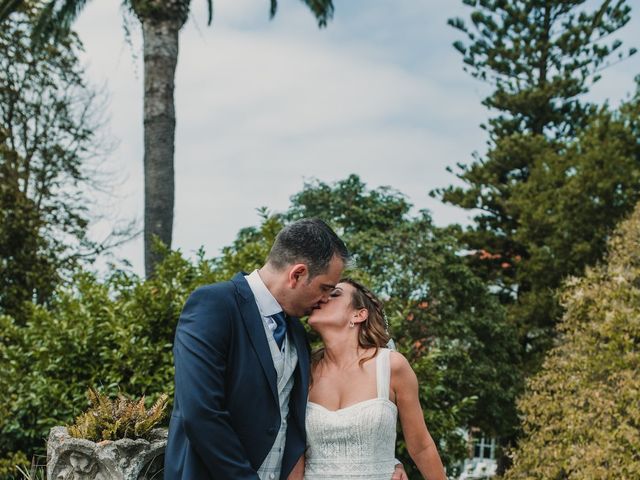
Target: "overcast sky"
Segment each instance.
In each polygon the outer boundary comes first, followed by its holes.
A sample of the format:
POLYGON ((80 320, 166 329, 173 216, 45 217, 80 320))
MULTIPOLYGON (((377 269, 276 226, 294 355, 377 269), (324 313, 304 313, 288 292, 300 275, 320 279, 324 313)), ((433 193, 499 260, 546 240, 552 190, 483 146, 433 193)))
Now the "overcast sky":
MULTIPOLYGON (((472 151, 483 151, 487 135, 478 127, 489 115, 480 102, 490 90, 463 72, 460 56, 450 44, 463 36, 445 23, 452 16, 468 17, 470 10, 456 0, 335 0, 335 18, 321 31, 306 6, 297 0, 281 0, 275 20, 268 21, 268 0, 216 0, 213 26, 206 26, 206 1, 192 0, 192 15, 180 34, 180 51, 176 79, 176 200, 173 245, 189 256, 201 245, 211 257, 233 240, 240 228, 260 223, 255 209, 264 205, 275 212, 287 209, 290 196, 301 190, 305 180, 337 181, 355 172, 372 188, 387 184, 405 194, 416 208, 429 208, 437 225, 468 222, 466 212, 441 204, 427 195, 430 190, 457 181, 444 168, 470 162, 472 151)), ((93 225, 91 234, 101 239, 117 222, 143 218, 142 69, 141 36, 135 19, 130 17, 131 43, 126 43, 119 1, 98 0, 90 2, 75 25, 85 46, 84 61, 90 83, 103 87, 108 97, 106 135, 115 145, 104 166, 114 173, 115 184, 109 197, 99 196, 95 214, 106 214, 108 218, 93 225)), ((640 54, 606 71, 590 95, 600 101, 608 99, 615 105, 634 89, 633 77, 640 72, 640 54)), ((144 270, 141 237, 116 250, 117 257, 127 259, 139 274, 144 270)), ((630 47, 640 30, 640 9, 627 27, 618 36, 630 47)))

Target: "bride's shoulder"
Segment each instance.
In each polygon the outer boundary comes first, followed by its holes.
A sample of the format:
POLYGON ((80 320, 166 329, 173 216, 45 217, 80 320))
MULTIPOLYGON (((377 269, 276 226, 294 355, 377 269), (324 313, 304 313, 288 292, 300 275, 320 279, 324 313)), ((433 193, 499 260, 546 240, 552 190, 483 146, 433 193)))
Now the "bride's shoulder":
POLYGON ((392 374, 395 373, 401 373, 407 370, 407 369, 412 370, 410 365, 406 357, 399 352, 394 350, 390 350, 390 365, 392 374))
POLYGON ((400 353, 392 350, 390 354, 391 386, 393 390, 397 392, 402 390, 403 391, 409 386, 413 386, 416 382, 416 376, 414 371, 406 357, 400 353))

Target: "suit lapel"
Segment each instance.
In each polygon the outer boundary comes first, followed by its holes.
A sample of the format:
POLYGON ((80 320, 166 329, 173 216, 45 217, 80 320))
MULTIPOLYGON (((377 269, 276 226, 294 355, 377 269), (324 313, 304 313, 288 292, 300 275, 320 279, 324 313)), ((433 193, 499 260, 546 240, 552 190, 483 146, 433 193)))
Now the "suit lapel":
POLYGON ((243 273, 238 273, 233 277, 232 281, 235 285, 239 296, 239 307, 244 324, 251 342, 259 360, 275 399, 278 400, 277 385, 277 375, 262 322, 262 318, 257 306, 252 292, 245 278, 243 273))

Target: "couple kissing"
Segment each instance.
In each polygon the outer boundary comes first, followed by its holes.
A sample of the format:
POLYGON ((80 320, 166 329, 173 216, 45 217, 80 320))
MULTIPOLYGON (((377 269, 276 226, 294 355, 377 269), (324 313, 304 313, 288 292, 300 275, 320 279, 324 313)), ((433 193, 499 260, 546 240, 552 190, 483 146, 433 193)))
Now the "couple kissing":
POLYGON ((277 236, 263 267, 249 274, 237 273, 231 280, 197 288, 188 299, 179 318, 174 341, 175 394, 165 458, 164 480, 407 480, 404 469, 395 458, 396 423, 399 418, 410 456, 425 479, 433 480, 447 479, 435 444, 426 427, 418 395, 418 381, 408 361, 401 354, 388 348, 389 337, 381 301, 357 281, 340 277, 350 257, 346 246, 330 227, 319 219, 303 219, 284 227, 277 236), (322 348, 312 353, 299 317, 305 317, 322 340, 322 348))

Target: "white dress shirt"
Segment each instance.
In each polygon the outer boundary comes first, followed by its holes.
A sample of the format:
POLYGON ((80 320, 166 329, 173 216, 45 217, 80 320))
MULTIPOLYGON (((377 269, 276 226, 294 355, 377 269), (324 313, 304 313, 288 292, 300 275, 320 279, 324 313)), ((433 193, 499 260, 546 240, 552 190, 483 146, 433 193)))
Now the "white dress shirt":
POLYGON ((245 277, 253 294, 261 316, 263 320, 263 325, 276 373, 278 398, 281 420, 280 427, 270 451, 257 471, 260 480, 274 480, 280 478, 283 455, 285 450, 290 397, 294 384, 294 374, 298 361, 297 352, 294 345, 285 337, 280 350, 273 335, 277 324, 271 316, 282 311, 281 307, 267 288, 256 270, 249 275, 245 277))
POLYGON ((258 308, 262 317, 263 321, 269 330, 273 333, 277 327, 277 323, 271 316, 283 311, 283 309, 268 289, 261 278, 257 269, 245 277, 254 296, 258 308))

